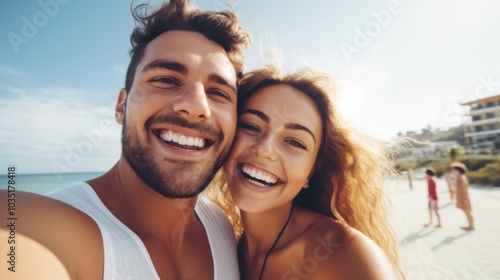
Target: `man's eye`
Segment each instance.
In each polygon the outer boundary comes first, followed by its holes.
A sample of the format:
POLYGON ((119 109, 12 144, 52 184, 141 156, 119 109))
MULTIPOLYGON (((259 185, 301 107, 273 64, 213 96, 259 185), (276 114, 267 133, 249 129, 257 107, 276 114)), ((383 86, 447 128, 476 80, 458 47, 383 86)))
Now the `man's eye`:
POLYGON ((165 84, 171 84, 177 86, 181 85, 174 79, 167 77, 158 77, 153 79, 152 82, 155 82, 165 84))
POLYGON ((217 90, 211 90, 206 92, 208 93, 206 94, 209 94, 219 97, 223 98, 227 100, 231 100, 230 99, 227 94, 221 91, 217 90))

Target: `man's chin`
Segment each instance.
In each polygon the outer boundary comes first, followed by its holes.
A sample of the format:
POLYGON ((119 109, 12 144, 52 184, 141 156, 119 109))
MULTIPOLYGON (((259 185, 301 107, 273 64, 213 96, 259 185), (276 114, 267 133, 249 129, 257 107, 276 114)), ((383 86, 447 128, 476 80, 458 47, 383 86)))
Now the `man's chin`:
MULTIPOLYGON (((216 149, 217 145, 210 147, 211 153, 205 154, 204 159, 200 158, 195 162, 191 161, 183 161, 170 158, 158 158, 158 154, 152 148, 148 148, 140 145, 132 145, 128 141, 124 141, 123 156, 139 178, 148 186, 156 192, 165 197, 175 199, 191 198, 195 197, 203 191, 210 183, 221 166, 230 148, 226 147, 220 151, 216 149)), ((124 140, 130 140, 126 136, 124 140)))
POLYGON ((192 182, 176 182, 173 184, 164 185, 166 184, 158 185, 152 185, 148 184, 149 188, 150 187, 158 193, 167 198, 176 199, 186 199, 195 197, 205 190, 213 179, 214 176, 208 175, 204 181, 192 182), (199 186, 195 189, 192 189, 194 186, 199 186))
POLYGON ((166 189, 159 190, 155 189, 155 191, 161 195, 166 198, 173 199, 189 199, 197 197, 201 192, 202 191, 197 191, 189 193, 176 193, 172 192, 169 190, 164 190, 166 189))
POLYGON ((196 164, 184 162, 180 164, 175 164, 175 168, 170 164, 165 164, 163 169, 157 170, 146 168, 143 166, 134 169, 143 182, 156 192, 167 198, 178 199, 191 198, 195 197, 205 190, 213 179, 218 169, 217 164, 213 162, 209 163, 200 163, 196 164))

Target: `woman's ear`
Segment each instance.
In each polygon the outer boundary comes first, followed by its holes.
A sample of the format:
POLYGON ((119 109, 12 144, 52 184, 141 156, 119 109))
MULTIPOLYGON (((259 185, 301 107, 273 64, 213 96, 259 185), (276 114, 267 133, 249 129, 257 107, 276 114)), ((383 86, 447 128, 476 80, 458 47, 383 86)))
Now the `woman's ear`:
POLYGON ((127 93, 125 89, 123 88, 122 88, 119 93, 116 106, 115 109, 115 120, 116 120, 118 124, 123 125, 123 123, 125 116, 125 109, 126 105, 127 93))
POLYGON ((302 188, 304 189, 308 189, 309 187, 309 177, 304 184, 302 188))
POLYGON ((303 187, 303 189, 305 189, 309 188, 309 181, 310 179, 313 175, 319 168, 321 164, 320 159, 317 158, 309 174, 303 187))
POLYGON ((307 181, 306 182, 310 181, 309 180, 315 172, 319 169, 320 163, 319 164, 318 159, 313 166, 307 178, 307 181))

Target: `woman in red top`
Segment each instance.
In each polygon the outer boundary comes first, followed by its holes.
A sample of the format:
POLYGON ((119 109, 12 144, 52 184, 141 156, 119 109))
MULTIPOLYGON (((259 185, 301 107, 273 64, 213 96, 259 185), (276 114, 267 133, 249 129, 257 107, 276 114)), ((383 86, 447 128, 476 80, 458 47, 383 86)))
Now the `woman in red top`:
POLYGON ((436 188, 435 171, 431 168, 427 168, 425 172, 427 174, 428 190, 428 195, 429 201, 428 205, 429 213, 429 219, 430 217, 429 223, 428 223, 423 226, 427 227, 431 225, 432 223, 433 217, 432 212, 434 211, 435 214, 437 218, 438 223, 435 227, 441 227, 441 223, 440 216, 438 210, 438 200, 436 188))

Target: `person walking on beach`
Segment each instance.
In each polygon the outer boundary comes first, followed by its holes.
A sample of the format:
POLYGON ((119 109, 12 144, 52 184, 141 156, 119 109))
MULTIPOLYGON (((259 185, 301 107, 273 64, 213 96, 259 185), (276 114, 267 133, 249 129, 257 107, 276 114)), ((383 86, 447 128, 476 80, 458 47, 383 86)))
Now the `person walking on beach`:
POLYGON ((429 223, 428 223, 423 226, 427 227, 433 224, 433 213, 435 214, 437 221, 436 227, 438 228, 441 227, 441 221, 438 209, 438 198, 436 188, 436 180, 435 173, 434 169, 430 168, 426 168, 425 172, 427 176, 428 194, 428 199, 429 219, 429 223))
POLYGON ((467 177, 465 175, 468 169, 463 163, 457 162, 451 164, 452 171, 456 178, 456 207, 464 211, 467 218, 468 223, 468 227, 460 227, 464 230, 469 231, 474 230, 474 221, 473 217, 471 213, 472 209, 471 210, 471 205, 468 193, 468 189, 469 185, 467 177))
POLYGON ((450 167, 444 175, 444 177, 448 187, 450 195, 450 202, 454 204, 456 203, 456 177, 454 173, 452 172, 452 168, 450 167))
POLYGON ((408 180, 409 182, 409 186, 411 190, 413 190, 413 186, 412 182, 413 174, 412 168, 408 168, 407 173, 408 180))
MULTIPOLYGON (((126 75, 125 87, 119 91, 114 117, 122 126, 122 153, 116 165, 103 175, 87 182, 79 182, 55 191, 49 197, 20 192, 1 191, 1 205, 13 196, 19 201, 14 213, 20 218, 10 227, 1 222, 0 239, 5 241, 13 228, 17 229, 15 242, 20 244, 14 253, 20 260, 14 274, 4 275, 8 269, 1 269, 0 279, 215 279, 226 280, 239 278, 235 239, 229 220, 216 204, 198 197, 225 161, 235 134, 236 118, 237 84, 243 73, 244 51, 250 44, 250 37, 233 12, 206 12, 189 6, 189 1, 171 0, 149 15, 143 13, 151 11, 145 3, 133 9, 133 16, 139 22, 131 36, 131 60, 126 75)), ((7 210, 0 212, 1 221, 8 221, 7 210)))

